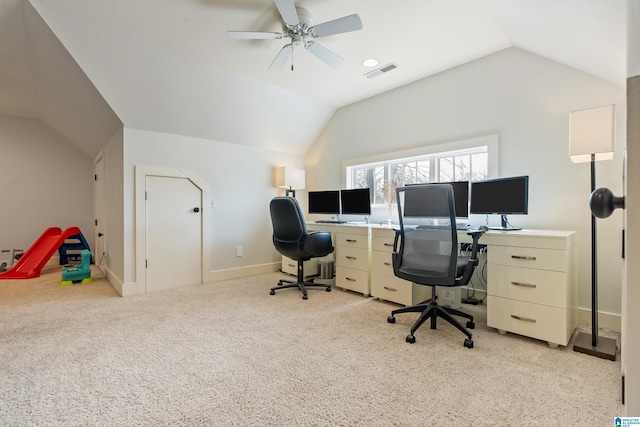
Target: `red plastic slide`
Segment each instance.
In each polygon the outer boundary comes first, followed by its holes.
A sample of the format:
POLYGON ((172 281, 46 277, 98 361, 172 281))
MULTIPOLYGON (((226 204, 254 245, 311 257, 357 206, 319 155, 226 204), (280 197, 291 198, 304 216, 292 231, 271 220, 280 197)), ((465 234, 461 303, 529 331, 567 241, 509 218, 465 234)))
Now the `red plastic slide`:
POLYGON ((58 248, 64 243, 67 238, 82 233, 78 227, 70 227, 63 231, 58 227, 51 227, 46 229, 40 237, 36 241, 20 258, 10 269, 5 272, 0 273, 0 280, 5 279, 25 279, 39 277, 41 270, 58 248))

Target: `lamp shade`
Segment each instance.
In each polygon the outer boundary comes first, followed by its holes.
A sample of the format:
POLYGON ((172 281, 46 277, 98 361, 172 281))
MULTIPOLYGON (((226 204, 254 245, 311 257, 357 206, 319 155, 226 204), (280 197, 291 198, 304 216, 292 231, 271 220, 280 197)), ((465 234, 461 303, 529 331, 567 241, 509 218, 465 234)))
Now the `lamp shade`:
POLYGON ((574 163, 589 162, 593 159, 597 161, 602 160, 609 160, 613 158, 615 138, 615 105, 609 105, 601 107, 573 112, 570 115, 570 153, 571 159, 574 163))
POLYGON ((305 188, 305 171, 301 169, 297 169, 289 167, 284 166, 276 168, 276 187, 281 188, 292 190, 302 189, 305 188))

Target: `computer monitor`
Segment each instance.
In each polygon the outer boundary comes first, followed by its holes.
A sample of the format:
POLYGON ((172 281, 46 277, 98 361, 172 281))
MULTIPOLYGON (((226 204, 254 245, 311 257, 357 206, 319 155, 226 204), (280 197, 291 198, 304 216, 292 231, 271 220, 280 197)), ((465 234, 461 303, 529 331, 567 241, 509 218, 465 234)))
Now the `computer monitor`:
POLYGON ((361 215, 371 215, 371 207, 370 188, 358 188, 356 189, 344 189, 340 191, 341 199, 341 210, 342 214, 361 215))
MULTIPOLYGON (((454 206, 457 218, 468 218, 469 214, 469 181, 456 181, 454 182, 441 182, 437 184, 452 184, 454 195, 454 206)), ((425 216, 420 214, 420 210, 416 203, 411 200, 404 202, 408 204, 409 212, 407 215, 407 206, 405 206, 405 216, 425 216)), ((429 185, 427 184, 407 184, 410 185, 429 185)))
POLYGON ((512 214, 528 215, 528 176, 512 177, 488 180, 471 183, 470 192, 470 214, 497 214, 501 215, 501 227, 491 227, 495 229, 506 230, 517 229, 508 225, 507 215, 512 214))
POLYGON ((340 190, 331 190, 327 191, 308 191, 308 214, 340 214, 340 190))

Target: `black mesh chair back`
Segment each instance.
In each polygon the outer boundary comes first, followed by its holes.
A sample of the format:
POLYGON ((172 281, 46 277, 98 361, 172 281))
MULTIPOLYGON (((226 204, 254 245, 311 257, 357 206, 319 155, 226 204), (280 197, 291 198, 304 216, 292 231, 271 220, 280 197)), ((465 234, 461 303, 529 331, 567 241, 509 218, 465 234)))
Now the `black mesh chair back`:
POLYGON ((447 184, 429 184, 416 186, 402 187, 397 189, 397 197, 400 227, 402 231, 398 254, 395 258, 396 275, 411 281, 426 285, 447 285, 454 284, 457 272, 457 232, 455 224, 455 213, 452 186, 447 184))
POLYGON ((400 313, 415 312, 422 313, 405 339, 410 343, 415 343, 414 333, 427 319, 431 319, 431 328, 436 330, 436 320, 439 316, 468 336, 463 345, 469 348, 473 347, 472 335, 467 328, 471 329, 475 327, 472 316, 450 307, 438 305, 437 286, 461 286, 468 283, 478 262, 477 258, 478 240, 484 231, 468 231, 473 240, 471 256, 459 256, 453 188, 451 184, 426 184, 398 188, 396 192, 400 227, 396 232, 392 257, 394 273, 397 277, 419 284, 432 287, 432 298, 426 303, 394 310, 388 318, 388 322, 395 323, 395 315, 400 313), (467 318, 466 328, 453 316, 467 318))

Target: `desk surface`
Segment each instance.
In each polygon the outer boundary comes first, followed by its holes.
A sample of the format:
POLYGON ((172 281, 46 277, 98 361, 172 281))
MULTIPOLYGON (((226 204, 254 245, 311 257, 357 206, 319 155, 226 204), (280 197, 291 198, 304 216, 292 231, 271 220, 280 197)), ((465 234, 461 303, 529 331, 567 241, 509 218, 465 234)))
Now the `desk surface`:
MULTIPOLYGON (((575 231, 563 230, 522 229, 518 230, 494 230, 490 229, 483 235, 488 236, 517 237, 517 238, 528 237, 547 237, 566 238, 576 233, 575 231)), ((341 228, 356 227, 360 227, 374 229, 399 229, 400 225, 398 224, 376 223, 366 223, 362 222, 354 223, 328 223, 308 222, 307 225, 313 225, 313 228, 317 229, 319 227, 337 227, 341 228)), ((458 234, 466 234, 469 232, 478 230, 473 228, 466 230, 458 230, 458 234)))

